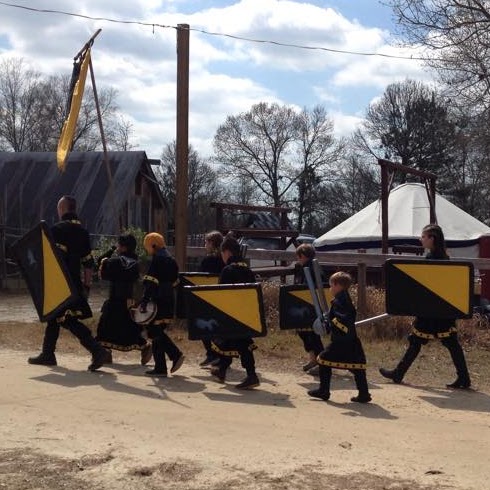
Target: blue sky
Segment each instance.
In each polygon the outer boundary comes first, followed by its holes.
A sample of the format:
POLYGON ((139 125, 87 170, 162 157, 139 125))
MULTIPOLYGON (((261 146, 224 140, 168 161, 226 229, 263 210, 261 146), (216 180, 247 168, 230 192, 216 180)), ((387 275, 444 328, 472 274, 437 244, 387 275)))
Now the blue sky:
MULTIPOLYGON (((263 101, 291 105, 299 109, 324 104, 334 121, 336 134, 347 137, 360 122, 369 104, 382 94, 388 84, 409 77, 427 81, 431 78, 418 61, 338 54, 246 42, 192 31, 190 39, 190 142, 204 155, 212 154, 212 140, 217 128, 229 115, 247 111, 253 104, 263 101)), ((164 145, 175 138, 175 29, 127 25, 54 14, 38 13, 0 5, 0 58, 22 57, 27 64, 44 73, 71 73, 71 58, 96 29, 103 28, 93 50, 93 61, 98 84, 117 88, 120 110, 133 125, 133 141, 152 158, 158 157, 164 145)), ((249 38, 328 48, 409 56, 418 54, 415 48, 400 48, 395 43, 391 9, 376 0, 218 0, 134 0, 130 1, 110 0, 12 0, 15 4, 44 9, 60 10, 96 17, 131 20, 173 26, 187 22, 191 28, 249 38)))

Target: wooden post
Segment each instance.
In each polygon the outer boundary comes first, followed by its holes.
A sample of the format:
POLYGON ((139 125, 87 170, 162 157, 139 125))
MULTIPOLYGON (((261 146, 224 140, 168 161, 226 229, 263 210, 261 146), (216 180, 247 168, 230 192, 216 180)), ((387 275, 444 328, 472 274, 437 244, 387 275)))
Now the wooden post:
POLYGON ((358 263, 358 275, 357 280, 358 284, 358 288, 357 295, 358 293, 357 303, 357 307, 358 317, 362 319, 366 317, 367 309, 367 301, 366 286, 367 282, 366 277, 366 272, 367 268, 365 263, 358 263))
POLYGON ((388 251, 388 235, 389 231, 388 226, 388 209, 389 187, 389 179, 388 174, 389 174, 387 166, 384 164, 380 164, 381 168, 381 212, 382 234, 382 253, 387 255, 388 251))
MULTIPOLYGON (((89 66, 93 91, 97 114, 99 128, 103 150, 103 159, 105 164, 108 180, 109 190, 109 194, 114 215, 113 217, 112 224, 111 233, 116 233, 121 231, 120 213, 118 212, 116 204, 112 173, 108 157, 106 141, 98 95, 96 85, 94 72, 92 62, 90 58, 89 66)), ((96 35, 98 34, 99 30, 96 35)))
POLYGON ((188 129, 189 107, 189 24, 178 24, 177 29, 177 91, 176 124, 176 197, 174 217, 175 225, 175 258, 181 271, 185 270, 186 266, 187 246, 187 212, 188 190, 188 129))
POLYGON ((436 183, 435 178, 430 178, 429 181, 429 190, 430 218, 430 223, 433 224, 437 224, 436 207, 436 183))

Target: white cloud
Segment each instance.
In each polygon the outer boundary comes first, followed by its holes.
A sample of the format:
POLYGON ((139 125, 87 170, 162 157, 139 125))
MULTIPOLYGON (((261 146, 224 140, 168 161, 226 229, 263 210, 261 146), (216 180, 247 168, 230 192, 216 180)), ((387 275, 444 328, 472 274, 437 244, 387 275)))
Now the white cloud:
POLYGON ((332 119, 334 123, 334 132, 337 137, 349 137, 355 129, 359 126, 363 119, 361 115, 352 115, 346 114, 338 111, 329 112, 329 115, 332 119))
MULTIPOLYGON (((353 87, 370 86, 382 89, 391 83, 409 78, 427 81, 432 80, 429 72, 425 70, 421 61, 412 59, 402 59, 378 57, 369 57, 353 57, 350 63, 335 73, 331 81, 334 86, 339 87, 353 87)), ((399 56, 407 56, 420 57, 420 52, 416 49, 404 49, 386 46, 380 52, 390 55, 399 56)))
MULTIPOLYGON (((409 76, 419 79, 427 77, 418 62, 353 56, 246 42, 208 35, 192 31, 190 37, 190 107, 189 138, 196 149, 206 155, 211 155, 213 137, 219 125, 230 115, 249 110, 252 105, 261 101, 273 102, 304 107, 305 93, 334 108, 332 114, 338 135, 349 134, 361 116, 348 114, 342 105, 348 97, 344 90, 367 86, 382 91, 386 84, 409 76), (295 84, 303 74, 311 74, 311 82, 302 77, 303 94, 296 89, 295 84)), ((61 15, 36 13, 0 6, 2 21, 0 25, 0 59, 9 56, 23 57, 31 66, 46 74, 71 72, 72 57, 98 28, 104 29, 94 44, 93 59, 98 88, 111 86, 118 90, 118 103, 126 118, 133 122, 135 142, 152 157, 159 157, 163 145, 175 139, 176 69, 176 29, 165 29, 80 19, 61 15)), ((210 3, 184 0, 134 0, 130 1, 112 0, 37 0, 34 7, 77 12, 92 16, 109 17, 173 26, 187 22, 193 28, 259 39, 356 51, 382 51, 388 53, 399 53, 398 49, 387 46, 388 33, 382 29, 363 26, 360 22, 347 19, 332 8, 322 8, 303 1, 281 0, 229 0, 229 6, 202 9, 189 14, 181 13, 185 7, 210 3)), ((31 7, 34 2, 27 0, 16 1, 31 7)))

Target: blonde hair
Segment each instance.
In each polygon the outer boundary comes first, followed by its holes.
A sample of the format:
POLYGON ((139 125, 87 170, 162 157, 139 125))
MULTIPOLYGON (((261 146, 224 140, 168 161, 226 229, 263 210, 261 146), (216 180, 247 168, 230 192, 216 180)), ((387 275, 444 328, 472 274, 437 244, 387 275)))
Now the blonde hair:
POLYGON ((330 285, 337 284, 341 286, 342 288, 346 290, 351 286, 352 282, 352 277, 348 273, 341 271, 339 271, 330 276, 329 283, 330 285))
POLYGON ((223 241, 223 237, 222 233, 216 230, 215 230, 208 232, 205 236, 205 240, 211 243, 212 247, 213 247, 214 251, 219 252, 221 245, 223 241))

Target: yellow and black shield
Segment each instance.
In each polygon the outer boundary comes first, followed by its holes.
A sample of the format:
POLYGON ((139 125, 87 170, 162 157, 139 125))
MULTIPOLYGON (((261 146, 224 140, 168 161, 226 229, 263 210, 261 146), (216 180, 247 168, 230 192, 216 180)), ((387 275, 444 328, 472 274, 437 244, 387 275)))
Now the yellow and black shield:
POLYGON ((79 294, 73 283, 54 242, 49 229, 45 222, 41 222, 12 245, 11 249, 28 287, 40 320, 44 322, 53 319, 79 300, 79 294))
POLYGON ((225 285, 203 286, 186 287, 187 299, 187 313, 189 340, 210 339, 230 339, 266 336, 266 325, 263 302, 262 290, 260 284, 227 284, 225 285))
POLYGON ((179 283, 177 287, 176 300, 176 318, 183 319, 187 318, 186 313, 186 303, 185 286, 193 286, 216 285, 219 281, 219 275, 215 274, 199 272, 181 272, 179 275, 179 283))
MULTIPOLYGON (((279 325, 281 330, 298 329, 307 329, 312 328, 313 323, 317 316, 314 309, 312 297, 307 285, 284 285, 280 287, 279 302, 279 325)), ((333 298, 328 287, 324 287, 324 296, 329 306, 333 298)))
POLYGON ((473 282, 474 271, 472 262, 457 261, 388 259, 385 264, 386 290, 386 312, 392 315, 403 315, 447 319, 470 318, 472 314, 473 282))

